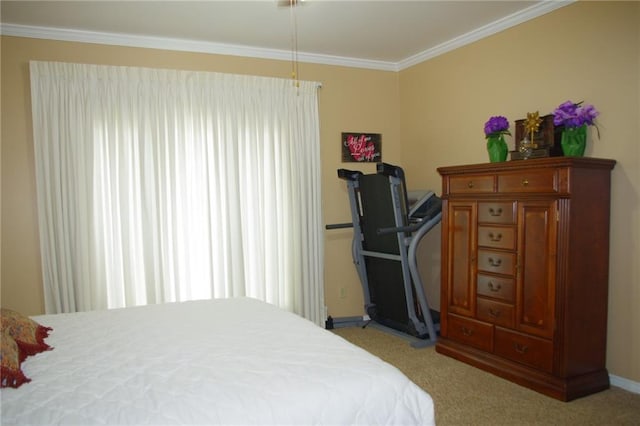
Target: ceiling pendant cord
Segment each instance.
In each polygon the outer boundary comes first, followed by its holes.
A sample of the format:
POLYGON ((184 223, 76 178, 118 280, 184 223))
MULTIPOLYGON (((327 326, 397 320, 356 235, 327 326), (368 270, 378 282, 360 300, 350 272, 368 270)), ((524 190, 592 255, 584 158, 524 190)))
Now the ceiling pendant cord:
POLYGON ((299 78, 298 55, 298 42, 297 19, 295 9, 298 3, 298 0, 289 0, 290 16, 291 42, 291 76, 293 83, 296 88, 299 88, 299 78))

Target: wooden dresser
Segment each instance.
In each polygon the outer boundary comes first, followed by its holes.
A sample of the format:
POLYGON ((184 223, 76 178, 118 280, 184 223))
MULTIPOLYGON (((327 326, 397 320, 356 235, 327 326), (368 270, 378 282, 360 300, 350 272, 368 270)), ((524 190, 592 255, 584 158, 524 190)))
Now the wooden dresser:
POLYGON ((553 157, 508 162, 479 164, 438 168, 443 180, 441 300, 441 334, 436 346, 437 351, 552 397, 566 401, 609 388, 609 377, 605 367, 607 318, 609 245, 610 175, 616 161, 594 158, 553 157))

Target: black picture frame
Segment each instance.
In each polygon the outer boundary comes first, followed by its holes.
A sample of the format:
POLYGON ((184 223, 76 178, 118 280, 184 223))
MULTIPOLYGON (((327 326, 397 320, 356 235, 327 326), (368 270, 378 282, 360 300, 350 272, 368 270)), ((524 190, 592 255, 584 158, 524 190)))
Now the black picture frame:
POLYGON ((342 132, 341 142, 342 162, 382 162, 382 156, 381 147, 382 141, 382 135, 378 133, 344 132, 342 132))

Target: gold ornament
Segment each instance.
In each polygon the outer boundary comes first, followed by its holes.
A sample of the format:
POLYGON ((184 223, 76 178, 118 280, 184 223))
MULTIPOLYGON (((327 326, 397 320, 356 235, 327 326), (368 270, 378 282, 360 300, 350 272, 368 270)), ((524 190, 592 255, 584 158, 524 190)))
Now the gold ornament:
POLYGON ((538 110, 534 113, 527 113, 527 117, 523 124, 524 126, 525 134, 529 132, 530 138, 530 143, 535 146, 532 147, 536 148, 538 144, 534 144, 534 135, 539 129, 542 120, 539 115, 538 110))

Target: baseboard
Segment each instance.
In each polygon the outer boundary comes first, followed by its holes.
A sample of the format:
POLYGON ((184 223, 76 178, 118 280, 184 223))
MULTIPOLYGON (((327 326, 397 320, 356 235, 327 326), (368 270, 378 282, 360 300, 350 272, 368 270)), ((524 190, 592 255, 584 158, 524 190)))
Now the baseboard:
POLYGON ((325 328, 329 329, 332 328, 354 327, 366 325, 369 320, 364 316, 343 317, 333 318, 329 316, 325 324, 325 328))
POLYGON ((633 393, 640 394, 640 382, 636 382, 628 379, 610 374, 609 376, 611 385, 618 387, 633 393))

